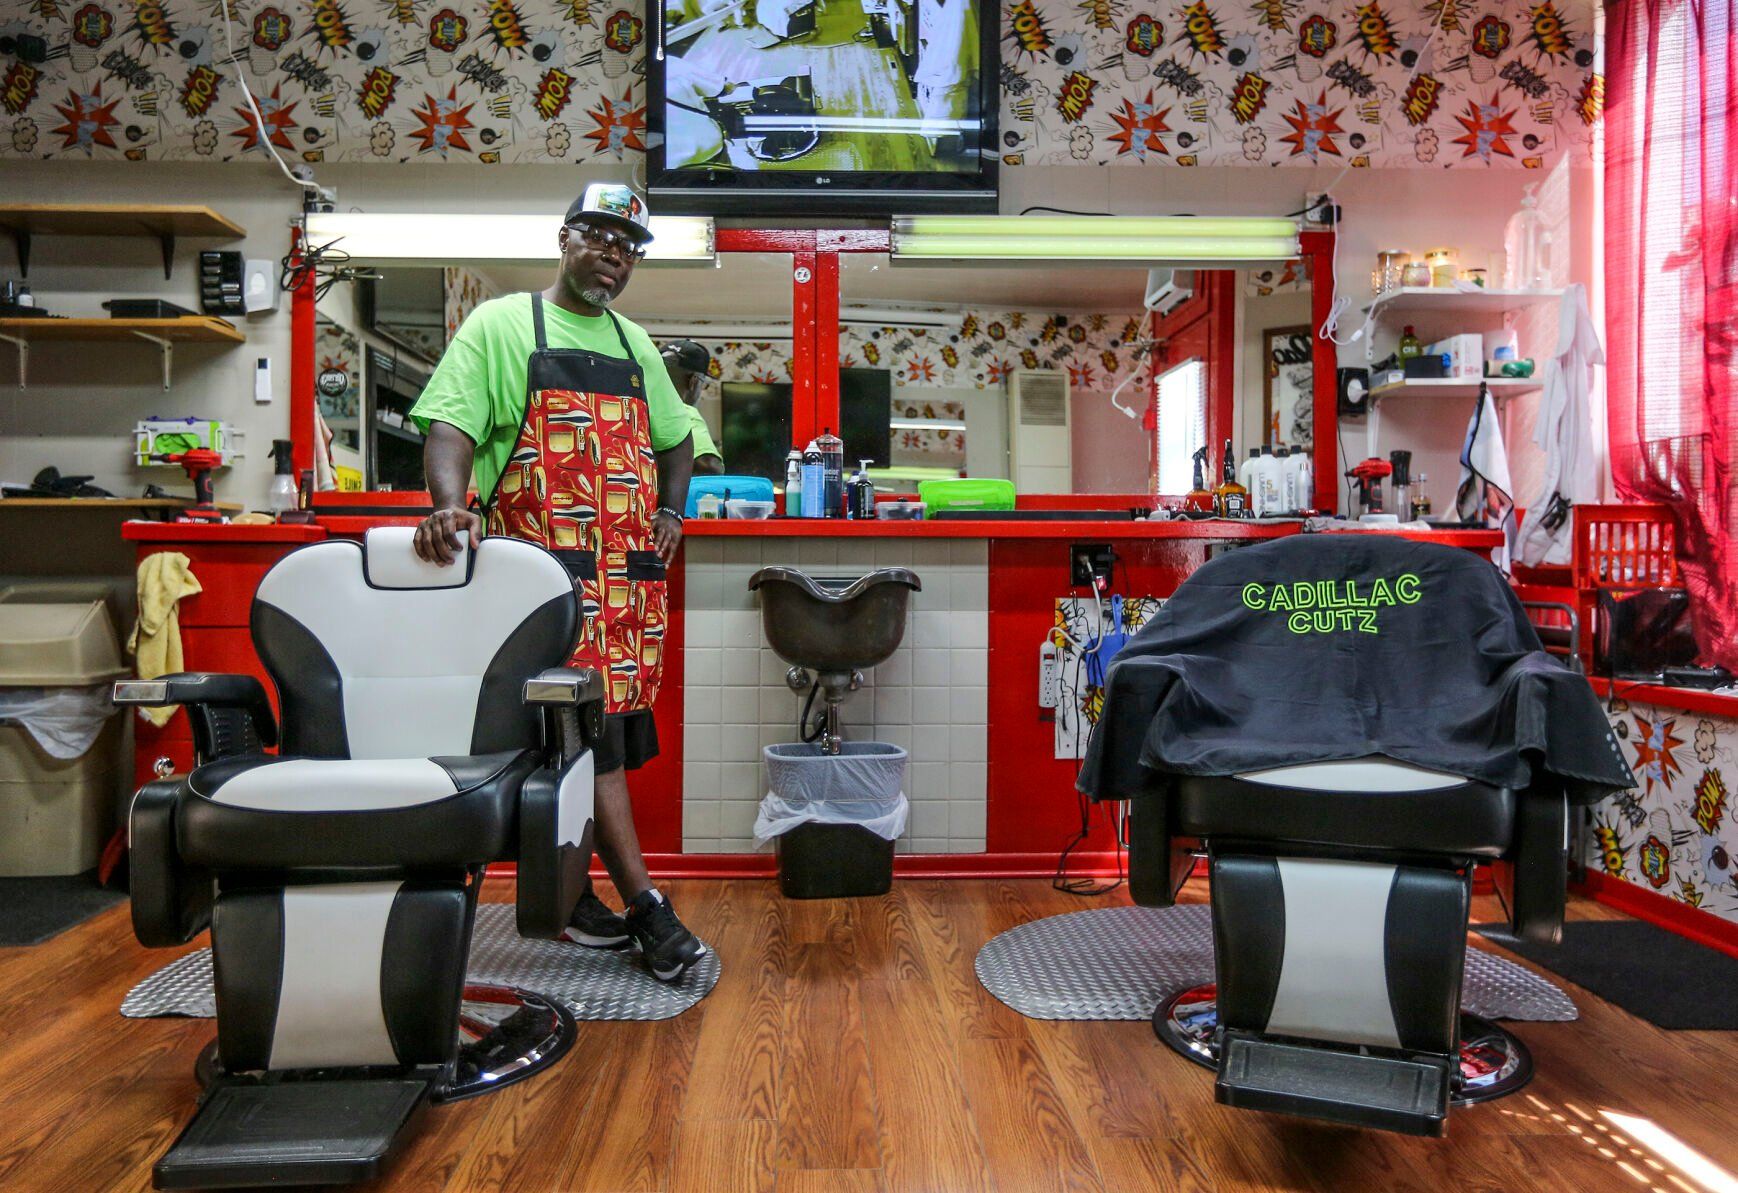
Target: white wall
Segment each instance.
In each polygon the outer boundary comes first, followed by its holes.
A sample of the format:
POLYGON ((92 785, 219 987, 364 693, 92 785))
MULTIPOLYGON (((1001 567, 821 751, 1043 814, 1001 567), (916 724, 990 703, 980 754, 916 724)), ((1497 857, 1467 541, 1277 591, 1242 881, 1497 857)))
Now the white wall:
MULTIPOLYGON (((249 433, 249 459, 218 479, 220 497, 263 506, 270 472, 269 440, 287 434, 288 302, 279 314, 248 320, 248 344, 232 350, 198 346, 178 348, 173 392, 160 390, 155 350, 144 344, 38 346, 32 354, 33 385, 24 392, 0 384, 0 477, 25 480, 44 464, 97 474, 98 482, 123 493, 136 491, 147 481, 184 485, 178 469, 134 470, 128 459, 131 425, 148 414, 192 414, 229 419, 249 433), (253 360, 271 358, 277 395, 270 406, 252 405, 253 360)), ((1359 307, 1368 299, 1368 270, 1378 248, 1423 249, 1445 244, 1483 253, 1497 246, 1532 171, 1459 169, 1351 170, 1335 187, 1344 210, 1339 271, 1344 293, 1359 307)), ((5 168, 7 197, 20 202, 197 202, 209 204, 248 228, 247 255, 279 258, 288 248, 288 221, 299 206, 299 192, 266 164, 8 162, 5 168)), ((1010 213, 1041 203, 1122 214, 1281 214, 1301 208, 1306 193, 1333 182, 1339 170, 1233 168, 1108 168, 1051 166, 1004 170, 1002 210, 1010 213)), ((546 211, 560 209, 592 178, 623 176, 627 168, 573 170, 531 165, 477 168, 412 164, 390 166, 332 165, 320 167, 320 182, 337 188, 341 209, 443 211, 546 211)), ((31 280, 40 303, 67 313, 98 313, 101 298, 156 294, 197 308, 196 243, 183 243, 173 281, 164 283, 154 241, 42 237, 35 242, 31 280)), ((1380 451, 1409 446, 1437 489, 1451 480, 1466 410, 1419 403, 1405 410, 1384 414, 1380 451)), ((1573 277, 1585 281, 1592 267, 1592 170, 1565 170, 1565 204, 1574 226, 1573 277)), ((1364 455, 1357 428, 1346 429, 1346 448, 1355 460, 1364 455)), ((13 362, 10 347, 0 345, 0 381, 8 381, 13 362)), ((1342 364, 1366 363, 1362 345, 1341 350, 1342 364)), ((1518 472, 1526 475, 1525 448, 1510 436, 1518 472)), ((0 248, 0 276, 16 272, 8 249, 0 248)), ((1391 337, 1375 343, 1376 357, 1392 349, 1391 337)), ((988 435, 973 424, 967 435, 988 435)))

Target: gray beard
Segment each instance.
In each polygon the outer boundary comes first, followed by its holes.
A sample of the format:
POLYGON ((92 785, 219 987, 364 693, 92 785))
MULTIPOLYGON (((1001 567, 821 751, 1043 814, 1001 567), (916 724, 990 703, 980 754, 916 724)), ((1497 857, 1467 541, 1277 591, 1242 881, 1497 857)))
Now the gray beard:
POLYGON ((610 290, 600 287, 595 287, 581 292, 581 299, 588 304, 600 308, 607 308, 612 302, 614 297, 610 290))

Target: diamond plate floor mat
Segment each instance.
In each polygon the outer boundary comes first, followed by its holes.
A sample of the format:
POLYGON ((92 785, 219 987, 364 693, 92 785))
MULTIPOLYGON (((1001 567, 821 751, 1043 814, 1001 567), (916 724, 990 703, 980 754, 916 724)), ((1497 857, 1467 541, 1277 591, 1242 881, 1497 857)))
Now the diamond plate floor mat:
MULTIPOLYGON (((1204 904, 1167 908, 1118 907, 1063 914, 1017 926, 991 939, 976 956, 975 971, 986 991, 1017 1012, 1031 1018, 1061 1020, 1146 1020, 1166 995, 1215 980, 1210 908, 1204 904)), ((1579 1017, 1575 1005, 1560 988, 1520 965, 1477 948, 1468 947, 1462 1009, 1495 1020, 1571 1021, 1579 1017)))
MULTIPOLYGON (((568 942, 527 939, 517 935, 512 904, 482 904, 477 910, 467 977, 471 982, 515 986, 561 1000, 580 1020, 660 1020, 677 1016, 704 998, 717 982, 722 968, 717 952, 710 950, 677 982, 659 982, 643 966, 635 950, 594 950, 568 942)), ((202 949, 178 959, 139 982, 124 998, 120 1012, 127 1017, 189 1016, 215 1017, 210 949, 202 949)))

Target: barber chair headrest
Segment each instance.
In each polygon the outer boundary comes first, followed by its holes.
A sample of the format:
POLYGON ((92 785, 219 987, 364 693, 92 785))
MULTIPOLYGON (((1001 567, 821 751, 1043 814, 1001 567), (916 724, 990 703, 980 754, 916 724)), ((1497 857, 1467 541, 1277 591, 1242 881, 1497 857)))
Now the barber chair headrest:
POLYGON ((395 526, 369 529, 365 537, 365 574, 368 585, 380 589, 418 589, 460 587, 470 582, 474 556, 467 543, 456 549, 454 564, 446 567, 426 562, 416 555, 413 543, 416 528, 395 526))

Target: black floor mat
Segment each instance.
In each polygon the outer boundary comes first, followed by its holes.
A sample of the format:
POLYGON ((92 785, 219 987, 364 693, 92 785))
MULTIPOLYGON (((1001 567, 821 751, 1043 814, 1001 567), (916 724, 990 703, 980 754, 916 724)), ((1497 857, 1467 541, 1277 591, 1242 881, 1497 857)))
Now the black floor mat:
POLYGON ((1677 1030, 1738 1030, 1738 959, 1649 923, 1638 921, 1579 921, 1565 923, 1561 945, 1543 946, 1517 940, 1492 925, 1474 926, 1477 931, 1504 947, 1661 1028, 1677 1030))
POLYGON ((29 878, 0 878, 0 946, 17 946, 41 943, 127 898, 125 892, 100 888, 92 871, 76 876, 29 878))

